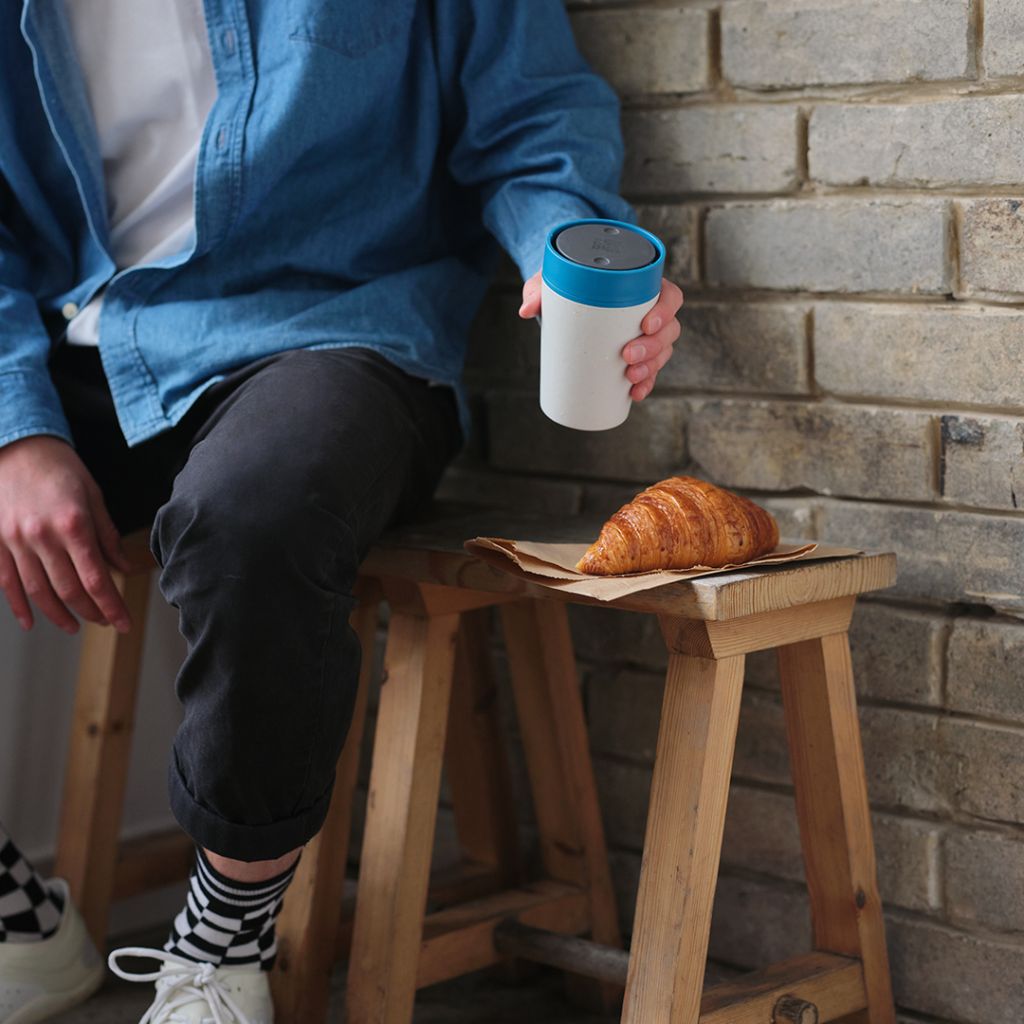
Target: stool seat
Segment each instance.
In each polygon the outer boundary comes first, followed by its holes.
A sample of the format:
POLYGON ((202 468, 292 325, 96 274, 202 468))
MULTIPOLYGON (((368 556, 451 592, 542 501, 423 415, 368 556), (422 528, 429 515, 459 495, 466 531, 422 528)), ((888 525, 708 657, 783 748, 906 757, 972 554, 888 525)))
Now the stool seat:
POLYGON ((679 581, 619 598, 610 602, 533 583, 504 572, 466 552, 462 542, 476 536, 498 536, 550 543, 578 542, 597 537, 604 519, 580 517, 557 521, 548 516, 475 509, 454 503, 437 503, 430 518, 385 534, 363 562, 362 570, 366 575, 391 577, 517 597, 560 601, 706 620, 721 621, 890 587, 895 581, 896 559, 893 553, 867 553, 854 557, 765 566, 679 581))

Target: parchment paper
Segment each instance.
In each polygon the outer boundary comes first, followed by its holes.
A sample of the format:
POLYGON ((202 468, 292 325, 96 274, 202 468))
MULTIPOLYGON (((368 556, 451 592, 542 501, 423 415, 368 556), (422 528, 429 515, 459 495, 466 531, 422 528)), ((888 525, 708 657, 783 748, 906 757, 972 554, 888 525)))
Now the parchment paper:
POLYGON ((573 568, 590 544, 585 543, 543 543, 492 537, 477 537, 464 542, 465 550, 488 563, 523 579, 605 601, 680 580, 688 580, 708 575, 801 561, 861 555, 861 550, 821 545, 811 542, 783 542, 771 553, 743 564, 715 568, 698 566, 687 570, 657 570, 612 576, 597 576, 580 573, 573 568))

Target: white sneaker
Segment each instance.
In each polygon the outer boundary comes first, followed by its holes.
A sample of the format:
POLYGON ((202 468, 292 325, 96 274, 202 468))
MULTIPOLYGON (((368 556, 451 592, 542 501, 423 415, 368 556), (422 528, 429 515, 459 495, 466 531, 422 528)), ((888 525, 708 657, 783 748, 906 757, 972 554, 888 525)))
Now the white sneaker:
POLYGON ((195 962, 163 950, 134 947, 127 947, 113 951, 108 958, 108 965, 115 974, 128 981, 156 981, 156 998, 138 1024, 273 1024, 273 1010, 267 974, 255 965, 243 967, 215 967, 211 964, 195 962), (162 966, 155 972, 134 974, 121 968, 116 960, 123 956, 162 960, 162 966))
POLYGON ((36 1024, 74 1006, 88 998, 101 984, 104 976, 103 962, 88 934, 78 912, 72 902, 64 879, 52 879, 46 885, 62 895, 64 907, 59 928, 50 938, 36 942, 0 942, 0 1024, 36 1024))

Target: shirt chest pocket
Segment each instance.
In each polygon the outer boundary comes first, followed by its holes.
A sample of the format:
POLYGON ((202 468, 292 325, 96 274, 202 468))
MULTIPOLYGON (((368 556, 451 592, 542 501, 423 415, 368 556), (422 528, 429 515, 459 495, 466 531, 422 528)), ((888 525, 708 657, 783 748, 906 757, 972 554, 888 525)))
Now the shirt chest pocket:
POLYGON ((351 58, 360 57, 383 46, 390 46, 407 39, 417 0, 308 0, 294 18, 290 38, 294 41, 322 47, 351 58))

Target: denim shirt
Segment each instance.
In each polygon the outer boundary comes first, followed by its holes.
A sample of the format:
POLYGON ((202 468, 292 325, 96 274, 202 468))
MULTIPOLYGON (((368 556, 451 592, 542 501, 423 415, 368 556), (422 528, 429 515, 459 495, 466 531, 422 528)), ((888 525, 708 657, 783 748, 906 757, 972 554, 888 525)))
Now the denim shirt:
POLYGON ((577 53, 562 0, 204 0, 218 94, 202 134, 195 183, 196 241, 191 251, 118 272, 111 258, 103 176, 95 128, 61 0, 24 0, 21 23, 0 26, 0 445, 33 433, 71 439, 47 366, 51 346, 62 336, 66 318, 106 287, 100 322, 100 354, 124 435, 133 446, 176 424, 204 389, 232 369, 266 355, 296 347, 371 347, 409 373, 454 386, 465 438, 470 422, 461 374, 468 329, 495 267, 500 243, 526 278, 539 269, 546 230, 563 219, 595 215, 635 221, 633 210, 617 194, 622 155, 616 96, 577 53))

